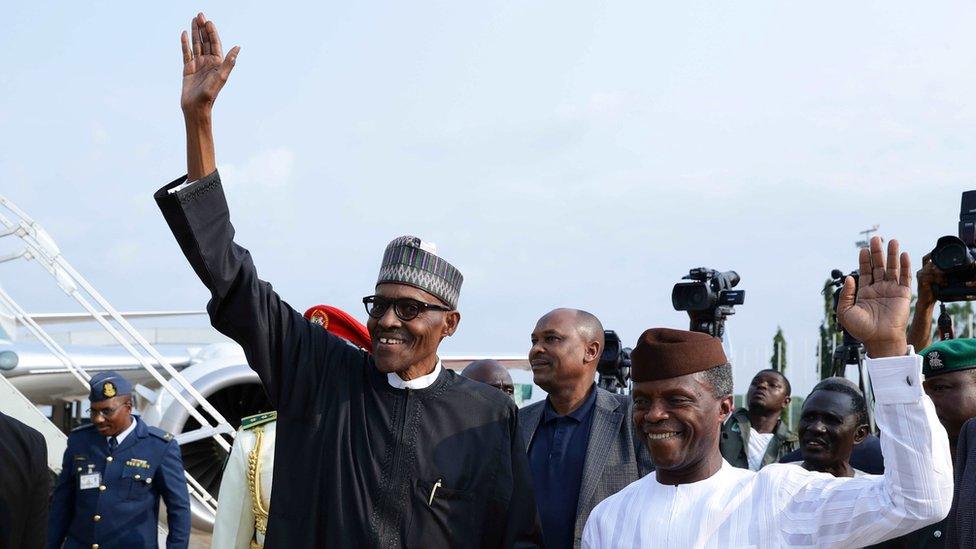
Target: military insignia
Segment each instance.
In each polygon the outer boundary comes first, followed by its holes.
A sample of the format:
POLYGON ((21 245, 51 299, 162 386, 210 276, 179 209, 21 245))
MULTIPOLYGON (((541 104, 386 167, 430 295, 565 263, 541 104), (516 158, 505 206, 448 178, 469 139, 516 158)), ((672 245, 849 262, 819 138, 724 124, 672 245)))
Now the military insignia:
POLYGON ((241 423, 241 429, 248 430, 277 420, 277 413, 273 411, 242 418, 241 423))
POLYGON ((928 356, 929 364, 930 368, 934 370, 943 368, 944 365, 937 351, 932 351, 928 356))
POLYGON ((146 469, 149 469, 150 467, 149 463, 145 460, 132 458, 134 459, 130 459, 126 462, 126 466, 135 467, 146 469))
POLYGON ((109 382, 105 382, 103 386, 102 392, 105 397, 110 398, 116 396, 117 392, 116 388, 113 383, 109 382))
POLYGON ((315 310, 311 315, 310 322, 315 324, 322 326, 322 328, 327 329, 329 324, 329 318, 325 311, 319 310, 315 310))

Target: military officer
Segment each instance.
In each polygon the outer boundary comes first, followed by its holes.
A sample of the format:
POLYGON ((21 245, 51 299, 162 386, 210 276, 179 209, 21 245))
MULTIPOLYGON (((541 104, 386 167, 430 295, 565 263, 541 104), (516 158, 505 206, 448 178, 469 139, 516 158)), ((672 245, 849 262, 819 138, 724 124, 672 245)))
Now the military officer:
POLYGON ((218 497, 219 501, 212 541, 211 549, 257 549, 264 546, 270 502, 274 461, 274 448, 277 412, 267 412, 243 418, 223 474, 218 497))
MULTIPOLYGON (((218 498, 219 502, 215 521, 211 549, 261 549, 264 545, 271 500, 277 413, 272 411, 243 418, 222 477, 218 498)), ((368 351, 370 343, 367 327, 341 309, 327 305, 316 305, 304 313, 306 319, 347 340, 350 344, 368 351)))
POLYGON ((48 548, 130 549, 158 547, 158 517, 160 496, 166 504, 168 525, 167 549, 187 548, 190 529, 189 498, 179 446, 170 434, 146 424, 132 413, 132 386, 115 371, 96 374, 90 381, 91 422, 72 431, 69 435, 61 472, 52 498, 48 528, 48 548))

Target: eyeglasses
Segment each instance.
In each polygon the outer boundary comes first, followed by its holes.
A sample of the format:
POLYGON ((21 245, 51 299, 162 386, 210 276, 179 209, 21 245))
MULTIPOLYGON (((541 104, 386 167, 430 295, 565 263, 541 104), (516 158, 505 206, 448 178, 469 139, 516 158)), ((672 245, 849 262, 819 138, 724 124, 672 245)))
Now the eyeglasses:
POLYGON ((121 408, 127 405, 128 404, 117 406, 112 408, 98 409, 89 408, 87 412, 92 419, 100 415, 107 419, 112 416, 121 408))
POLYGON ((409 321, 415 318, 423 312, 427 310, 451 311, 452 309, 438 305, 428 303, 409 298, 398 298, 392 299, 377 295, 373 295, 362 298, 368 315, 375 319, 379 319, 383 317, 392 305, 395 313, 398 318, 403 321, 409 321))

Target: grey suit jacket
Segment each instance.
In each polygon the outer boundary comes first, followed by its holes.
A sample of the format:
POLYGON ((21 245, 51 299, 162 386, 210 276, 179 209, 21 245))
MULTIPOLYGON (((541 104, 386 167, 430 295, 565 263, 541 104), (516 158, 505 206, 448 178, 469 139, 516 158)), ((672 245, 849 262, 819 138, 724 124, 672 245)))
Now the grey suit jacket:
MULTIPOLYGON (((649 452, 640 437, 635 437, 631 413, 632 401, 629 396, 614 394, 598 387, 594 413, 581 482, 575 527, 575 547, 580 547, 583 528, 590 513, 597 504, 653 470, 649 452)), ((519 412, 519 428, 527 451, 543 415, 545 400, 522 408, 519 412)))

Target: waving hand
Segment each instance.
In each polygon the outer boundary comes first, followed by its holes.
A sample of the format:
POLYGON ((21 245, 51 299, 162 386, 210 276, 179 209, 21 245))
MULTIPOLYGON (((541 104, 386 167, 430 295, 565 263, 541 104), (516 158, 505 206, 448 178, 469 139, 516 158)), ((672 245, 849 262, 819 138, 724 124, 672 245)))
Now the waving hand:
POLYGON ((212 21, 208 21, 201 12, 192 20, 190 35, 184 30, 181 37, 184 66, 181 105, 187 115, 199 113, 208 114, 218 94, 226 82, 235 64, 240 47, 234 46, 225 58, 216 27, 212 21))
POLYGON ((888 241, 887 262, 882 249, 882 239, 876 236, 870 240, 870 248, 861 248, 859 259, 860 277, 855 299, 855 285, 852 277, 846 278, 838 300, 837 315, 839 321, 854 337, 863 342, 870 358, 904 355, 907 351, 906 332, 910 307, 912 272, 908 253, 900 253, 897 240, 888 241))

